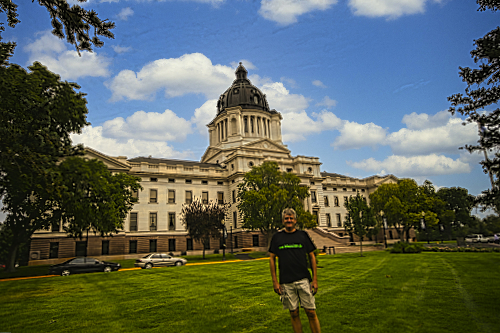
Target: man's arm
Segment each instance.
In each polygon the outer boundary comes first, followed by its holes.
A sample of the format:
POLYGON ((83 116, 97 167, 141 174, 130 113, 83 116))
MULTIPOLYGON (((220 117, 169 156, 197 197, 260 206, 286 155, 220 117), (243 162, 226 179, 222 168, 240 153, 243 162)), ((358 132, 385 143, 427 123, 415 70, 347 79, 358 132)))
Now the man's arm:
POLYGON ((272 278, 274 291, 278 294, 281 295, 281 290, 280 286, 278 282, 276 271, 276 256, 274 253, 270 253, 270 264, 271 276, 272 278))
POLYGON ((314 252, 315 251, 313 251, 309 253, 310 263, 311 261, 311 266, 313 274, 311 285, 311 286, 313 290, 313 294, 317 294, 316 293, 318 289, 317 274, 317 269, 316 258, 314 252))

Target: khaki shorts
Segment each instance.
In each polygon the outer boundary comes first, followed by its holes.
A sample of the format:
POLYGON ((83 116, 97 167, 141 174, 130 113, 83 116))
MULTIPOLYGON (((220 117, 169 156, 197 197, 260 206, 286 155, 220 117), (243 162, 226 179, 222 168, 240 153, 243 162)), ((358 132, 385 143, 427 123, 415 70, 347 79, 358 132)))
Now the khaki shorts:
POLYGON ((310 284, 309 280, 306 278, 304 279, 287 284, 281 284, 281 294, 280 298, 283 305, 283 309, 286 309, 291 311, 296 310, 299 306, 299 302, 302 308, 309 309, 315 309, 315 299, 312 293, 310 284))

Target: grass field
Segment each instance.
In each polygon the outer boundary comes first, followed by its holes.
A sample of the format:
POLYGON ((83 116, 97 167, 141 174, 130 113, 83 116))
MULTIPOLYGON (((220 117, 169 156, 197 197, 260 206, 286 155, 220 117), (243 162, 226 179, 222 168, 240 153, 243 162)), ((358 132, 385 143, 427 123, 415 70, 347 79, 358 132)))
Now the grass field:
MULTIPOLYGON (((113 272, 108 274, 98 273, 15 281, 0 281, 0 332, 214 332, 290 332, 289 315, 282 309, 278 297, 273 293, 267 259, 242 262, 113 272)), ((366 252, 362 258, 356 253, 320 257, 319 281, 320 287, 317 297, 318 315, 324 332, 451 332, 455 333, 500 332, 500 253, 452 253, 390 254, 386 252, 366 252)), ((306 316, 302 313, 305 332, 309 332, 306 316)))

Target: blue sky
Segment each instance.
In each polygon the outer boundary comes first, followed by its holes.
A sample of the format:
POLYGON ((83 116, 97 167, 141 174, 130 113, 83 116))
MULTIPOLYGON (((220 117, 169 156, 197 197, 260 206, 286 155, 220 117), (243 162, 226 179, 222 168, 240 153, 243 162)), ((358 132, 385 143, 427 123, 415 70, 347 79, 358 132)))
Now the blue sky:
POLYGON ((102 48, 78 57, 73 47, 51 35, 50 19, 45 9, 36 3, 18 1, 20 24, 13 29, 8 27, 2 35, 5 41, 17 41, 17 49, 11 62, 26 66, 38 60, 66 80, 76 82, 87 95, 90 126, 72 139, 112 156, 147 156, 199 160, 209 143, 206 126, 215 116, 217 98, 233 82, 235 68, 241 60, 246 67, 252 83, 266 93, 269 105, 283 114, 282 130, 285 142, 294 155, 318 156, 323 164, 321 170, 362 178, 376 174, 415 178, 420 184, 427 178, 438 187, 461 186, 476 194, 489 187, 488 179, 479 166, 480 156, 470 154, 457 148, 477 141, 477 128, 473 125, 462 126, 462 119, 448 113, 448 96, 465 90, 465 85, 458 76, 458 66, 474 66, 469 53, 473 48, 473 40, 483 36, 497 26, 498 14, 477 11, 476 1, 452 0, 200 0, 141 1, 129 0, 90 1, 83 7, 95 9, 101 18, 116 22, 115 39, 107 40, 102 48))

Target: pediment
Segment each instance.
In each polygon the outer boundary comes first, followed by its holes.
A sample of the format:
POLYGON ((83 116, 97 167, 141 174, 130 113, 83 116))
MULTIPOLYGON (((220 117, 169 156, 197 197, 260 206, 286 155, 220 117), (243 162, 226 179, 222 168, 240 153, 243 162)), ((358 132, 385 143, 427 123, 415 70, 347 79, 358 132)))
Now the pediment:
POLYGON ((121 172, 125 172, 131 169, 129 164, 125 160, 117 159, 119 158, 109 156, 89 147, 84 147, 84 158, 92 159, 96 159, 102 161, 110 171, 121 172))
POLYGON ((207 163, 215 156, 222 151, 221 150, 221 149, 210 147, 208 147, 201 159, 201 163, 207 163))
POLYGON ((290 150, 288 149, 284 146, 276 143, 268 139, 262 139, 260 140, 251 142, 246 144, 241 147, 243 149, 250 149, 263 150, 290 154, 290 150))

